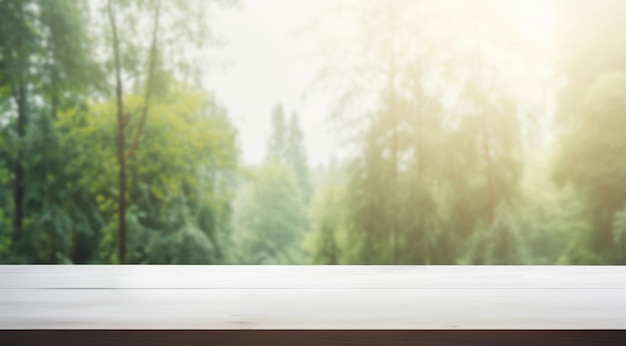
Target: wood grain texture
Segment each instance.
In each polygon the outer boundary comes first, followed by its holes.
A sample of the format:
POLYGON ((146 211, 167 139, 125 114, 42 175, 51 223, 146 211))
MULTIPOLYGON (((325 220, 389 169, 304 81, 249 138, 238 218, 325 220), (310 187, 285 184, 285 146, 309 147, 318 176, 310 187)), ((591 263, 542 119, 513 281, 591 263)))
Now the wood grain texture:
POLYGON ((433 330, 442 329, 576 330, 583 329, 607 330, 626 329, 626 269, 619 267, 491 267, 333 266, 110 266, 0 266, 0 329, 242 329, 291 330, 314 329, 336 330, 375 329, 433 330))
POLYGON ((613 288, 626 289, 626 268, 618 266, 249 266, 133 265, 118 266, 110 265, 78 265, 74 266, 52 265, 0 265, 0 289, 11 288, 204 288, 308 288, 388 288, 399 289, 422 288, 591 288, 606 289, 613 288))

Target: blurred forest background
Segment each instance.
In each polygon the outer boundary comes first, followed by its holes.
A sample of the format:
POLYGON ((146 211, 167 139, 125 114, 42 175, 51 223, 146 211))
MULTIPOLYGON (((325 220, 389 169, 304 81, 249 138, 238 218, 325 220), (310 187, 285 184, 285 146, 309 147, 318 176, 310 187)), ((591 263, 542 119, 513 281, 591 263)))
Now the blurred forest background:
POLYGON ((311 82, 311 89, 332 96, 332 108, 323 117, 342 144, 342 153, 314 166, 307 159, 316 148, 307 147, 298 109, 288 109, 277 102, 275 108, 257 110, 272 115, 264 162, 246 165, 241 158, 240 134, 216 91, 206 87, 199 77, 212 73, 212 63, 203 48, 220 49, 229 36, 213 27, 214 18, 244 9, 246 4, 231 1, 119 0, 0 0, 0 263, 304 264, 626 264, 626 30, 626 1, 549 1, 555 15, 554 38, 548 47, 538 47, 527 34, 544 34, 532 13, 521 27, 504 14, 511 1, 454 1, 418 0, 336 1, 305 24, 299 40, 325 62, 311 82), (532 56, 545 58, 545 65, 535 66, 532 56))

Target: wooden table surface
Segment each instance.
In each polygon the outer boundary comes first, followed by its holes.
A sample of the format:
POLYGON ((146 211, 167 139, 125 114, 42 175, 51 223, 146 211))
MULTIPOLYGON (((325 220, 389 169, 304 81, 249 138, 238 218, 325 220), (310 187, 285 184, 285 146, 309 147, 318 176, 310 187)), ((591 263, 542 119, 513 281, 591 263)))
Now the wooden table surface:
POLYGON ((308 330, 452 330, 456 329, 505 330, 605 330, 626 329, 626 268, 614 266, 301 266, 0 266, 0 329, 27 330, 41 329, 138 330, 166 329, 223 330, 235 329, 308 330))

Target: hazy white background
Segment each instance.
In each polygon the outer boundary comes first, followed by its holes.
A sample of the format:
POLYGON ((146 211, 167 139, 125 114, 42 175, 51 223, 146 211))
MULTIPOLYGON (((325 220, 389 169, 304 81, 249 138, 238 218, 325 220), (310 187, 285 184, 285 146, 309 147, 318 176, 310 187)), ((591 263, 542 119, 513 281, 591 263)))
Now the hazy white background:
POLYGON ((214 51, 228 65, 221 69, 213 69, 206 77, 207 86, 216 92, 219 99, 228 110, 239 131, 239 140, 244 164, 252 164, 259 163, 264 159, 272 109, 278 102, 282 103, 288 115, 294 110, 298 112, 305 137, 309 162, 314 165, 330 158, 333 150, 333 137, 329 132, 325 121, 329 105, 327 99, 320 93, 305 93, 320 65, 305 54, 305 46, 298 32, 312 20, 313 16, 330 3, 328 0, 308 1, 264 0, 262 1, 243 1, 239 10, 225 12, 217 18, 216 29, 229 41, 226 46, 214 51))
MULTIPOLYGON (((228 41, 225 46, 211 51, 217 59, 226 63, 225 68, 211 69, 204 79, 207 86, 216 92, 219 100, 227 109, 239 131, 239 143, 244 164, 256 164, 264 160, 272 109, 278 102, 282 103, 288 115, 295 110, 299 115, 304 134, 309 163, 313 166, 327 162, 335 155, 340 154, 338 138, 332 132, 327 120, 331 109, 330 98, 323 91, 310 88, 313 78, 323 63, 319 57, 311 56, 309 43, 299 32, 311 22, 323 10, 336 2, 328 0, 303 1, 287 0, 244 0, 237 11, 225 11, 215 18, 214 29, 228 41)), ((550 85, 544 90, 536 90, 537 78, 546 79, 541 83, 548 83, 551 76, 551 47, 554 36, 555 20, 552 2, 534 0, 522 1, 508 1, 502 10, 528 40, 535 43, 535 49, 531 55, 512 77, 517 89, 517 94, 533 103, 528 109, 545 106, 545 114, 554 112, 549 105, 542 105, 542 99, 547 101, 550 85)), ((550 117, 540 117, 539 121, 547 122, 550 117)))

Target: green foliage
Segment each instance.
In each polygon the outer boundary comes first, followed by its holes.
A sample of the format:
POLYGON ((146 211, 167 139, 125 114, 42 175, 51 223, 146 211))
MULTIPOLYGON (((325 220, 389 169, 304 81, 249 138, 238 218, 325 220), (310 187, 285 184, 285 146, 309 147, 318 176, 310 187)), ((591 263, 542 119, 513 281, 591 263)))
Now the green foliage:
POLYGON ((311 262, 314 264, 325 264, 332 265, 349 263, 354 253, 355 248, 348 243, 348 234, 347 230, 348 220, 346 211, 348 210, 346 203, 347 201, 345 189, 340 185, 335 184, 323 188, 319 190, 312 203, 311 216, 311 229, 306 235, 302 245, 304 251, 312 255, 311 262))
POLYGON ((300 188, 303 193, 303 197, 306 203, 310 200, 312 192, 309 174, 309 168, 307 162, 306 151, 303 134, 300 126, 298 114, 293 112, 287 127, 287 142, 285 147, 287 163, 291 166, 296 176, 300 188))
MULTIPOLYGON (((149 67, 149 52, 153 27, 152 22, 158 9, 161 16, 158 26, 157 49, 159 69, 172 73, 156 73, 154 81, 157 94, 161 88, 167 88, 170 77, 197 88, 203 84, 199 78, 208 66, 204 49, 222 43, 222 39, 212 27, 213 19, 220 9, 236 6, 239 0, 188 0, 184 1, 144 0, 108 0, 94 3, 94 7, 105 16, 107 7, 110 3, 116 22, 120 50, 121 68, 126 79, 126 89, 138 93, 145 88, 146 73, 149 67)), ((112 34, 108 19, 102 18, 103 22, 96 29, 97 39, 106 52, 103 64, 109 73, 113 71, 112 34)), ((114 89, 110 87, 108 91, 112 96, 114 89)))
MULTIPOLYGON (((168 98, 155 101, 141 139, 141 149, 136 152, 128 166, 129 182, 128 197, 129 251, 128 262, 133 263, 215 263, 221 261, 224 234, 229 232, 230 201, 232 197, 231 178, 237 166, 235 143, 236 132, 226 117, 225 112, 211 102, 207 95, 180 87, 168 98)), ((70 112, 61 115, 58 126, 69 131, 65 140, 66 147, 75 148, 81 142, 83 146, 65 169, 77 176, 76 185, 89 191, 95 198, 99 211, 108 222, 103 228, 99 250, 105 261, 115 261, 117 194, 115 180, 117 176, 115 152, 110 145, 115 127, 114 102, 91 105, 87 115, 70 112), (86 149, 83 143, 90 143, 86 149)), ((129 113, 137 112, 141 104, 141 96, 131 95, 125 99, 129 113)))
POLYGON ((616 260, 618 264, 626 264, 626 209, 622 209, 614 214, 613 227, 613 239, 618 251, 618 256, 616 260))
POLYGON ((73 1, 6 1, 0 2, 0 79, 0 97, 9 105, 0 115, 4 127, 2 133, 3 167, 14 167, 13 171, 5 171, 1 184, 5 186, 13 185, 14 198, 9 200, 5 195, 0 202, 3 209, 13 215, 12 230, 13 254, 7 262, 44 263, 66 262, 70 254, 71 231, 78 229, 88 233, 94 218, 87 215, 90 204, 81 191, 65 189, 69 177, 63 169, 68 157, 60 149, 57 134, 53 124, 58 109, 65 107, 80 107, 81 97, 87 94, 97 75, 97 69, 89 55, 89 43, 85 29, 86 17, 83 5, 73 1))
POLYGON ((287 160, 287 147, 288 143, 287 134, 287 130, 285 122, 285 116, 283 108, 281 104, 277 104, 274 108, 272 112, 271 132, 268 143, 267 156, 267 160, 270 161, 283 162, 287 160))
MULTIPOLYGON (((96 11, 104 2, 90 4, 68 0, 50 1, 24 1, 2 0, 0 6, 0 145, 0 261, 14 263, 115 263, 117 194, 114 103, 105 101, 107 93, 105 73, 111 67, 102 54, 102 48, 107 46, 106 24, 96 11), (21 206, 22 212, 17 214, 17 205, 21 206), (20 192, 15 185, 25 186, 20 192)), ((153 106, 137 151, 128 167, 130 179, 127 194, 129 205, 130 261, 137 263, 216 263, 223 260, 230 226, 231 202, 233 195, 233 172, 237 170, 236 132, 223 110, 210 95, 193 91, 177 82, 196 72, 193 61, 184 61, 177 52, 192 39, 198 48, 214 39, 206 20, 215 6, 200 6, 199 2, 112 1, 121 19, 123 74, 131 79, 131 90, 142 91, 144 83, 139 74, 147 65, 144 60, 146 28, 138 20, 142 13, 152 13, 159 6, 170 15, 160 36, 153 106)), ((143 103, 140 96, 130 93, 126 98, 129 137, 137 124, 143 103)))
POLYGON ((614 256, 621 257, 622 252, 617 249, 606 251, 613 246, 612 230, 614 214, 626 205, 626 188, 623 183, 626 178, 626 162, 623 158, 623 154, 626 150, 626 143, 623 138, 626 130, 626 119, 623 115, 626 105, 626 72, 615 72, 600 75, 589 88, 581 106, 581 112, 576 122, 569 122, 565 132, 561 138, 558 159, 555 163, 555 178, 560 184, 574 186, 582 195, 590 208, 594 231, 592 239, 593 251, 606 253, 605 261, 612 262, 614 256))
MULTIPOLYGON (((465 42, 450 42, 463 59, 446 60, 438 54, 444 48, 432 19, 440 14, 419 2, 372 2, 356 8, 353 38, 358 50, 366 52, 362 60, 347 68, 354 71, 346 94, 375 101, 369 112, 356 108, 364 120, 364 131, 358 135, 357 154, 350 167, 349 197, 351 246, 357 249, 356 263, 373 264, 454 264, 467 250, 467 243, 474 233, 481 229, 502 228, 494 217, 496 210, 517 198, 522 171, 518 108, 500 78, 488 78, 494 63, 483 56, 480 45, 474 43, 469 51, 465 42), (365 84, 374 91, 357 93, 360 84, 365 84), (442 87, 433 86, 433 81, 441 81, 442 87), (451 93, 455 102, 445 101, 451 93)), ((487 33, 476 32, 472 38, 477 42, 485 41, 485 46, 497 46, 495 40, 487 33)), ((482 11, 491 15, 488 6, 482 11)), ((469 22, 479 23, 476 17, 469 22)))
POLYGON ((620 234, 621 212, 626 203, 626 190, 623 183, 626 176, 626 162, 623 158, 626 145, 623 134, 626 129, 626 121, 623 115, 626 108, 626 73, 622 62, 626 54, 625 46, 626 34, 613 29, 621 23, 626 10, 624 3, 617 1, 600 1, 592 3, 574 2, 565 2, 559 7, 563 14, 558 43, 560 51, 559 68, 568 82, 559 94, 557 120, 563 132, 558 141, 558 154, 554 163, 554 178, 561 186, 569 186, 577 191, 581 196, 587 211, 587 220, 592 224, 592 232, 588 240, 590 247, 586 262, 601 263, 623 262, 624 258, 620 234), (601 12, 602 24, 592 26, 582 25, 601 12))
POLYGON ((554 99, 547 89, 547 104, 556 104, 555 143, 540 154, 525 146, 524 130, 532 132, 532 117, 541 116, 508 79, 517 73, 508 69, 524 54, 501 38, 523 41, 496 3, 477 1, 453 11, 447 2, 403 1, 358 1, 339 4, 345 9, 320 20, 330 37, 320 48, 330 56, 317 81, 328 82, 335 107, 332 119, 348 145, 347 156, 325 168, 309 169, 303 132, 297 112, 286 112, 279 103, 273 110, 266 162, 240 173, 236 130, 214 95, 202 90, 200 78, 210 65, 204 57, 207 46, 222 43, 211 26, 217 10, 235 1, 100 0, 89 3, 71 0, 0 0, 0 263, 118 263, 119 211, 126 211, 127 247, 125 262, 147 264, 546 264, 626 264, 626 48, 626 34, 618 30, 626 13, 623 1, 558 2, 559 28, 554 66, 565 82, 554 99), (106 18, 107 8, 116 20, 120 54, 121 104, 119 117, 114 91, 113 30, 106 18), (118 149, 133 158, 120 160, 118 149))
POLYGON ((269 162, 251 171, 252 179, 241 191, 236 205, 235 222, 235 231, 233 235, 233 241, 239 258, 238 262, 246 264, 290 264, 301 263, 304 256, 299 248, 307 226, 307 217, 300 190, 293 172, 288 166, 277 163, 269 162))
POLYGON ((273 110, 272 115, 271 132, 268 143, 267 156, 267 161, 283 163, 290 166, 296 176, 298 184, 302 192, 306 203, 310 200, 312 192, 306 155, 306 151, 303 134, 300 125, 298 115, 294 112, 291 117, 287 121, 282 105, 277 104, 273 110))

